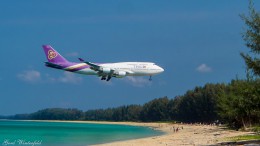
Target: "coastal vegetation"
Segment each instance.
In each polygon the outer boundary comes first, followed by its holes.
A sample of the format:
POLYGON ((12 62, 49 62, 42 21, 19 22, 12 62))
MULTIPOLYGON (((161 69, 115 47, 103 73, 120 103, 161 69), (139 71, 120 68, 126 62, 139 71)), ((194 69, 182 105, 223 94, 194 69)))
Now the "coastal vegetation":
POLYGON ((240 141, 244 140, 242 141, 255 140, 260 139, 260 135, 241 135, 243 136, 239 136, 228 138, 226 139, 230 141, 236 141, 234 142, 240 141))
POLYGON ((78 120, 111 121, 123 121, 146 122, 169 121, 175 121, 189 123, 208 123, 208 124, 219 121, 226 123, 231 127, 235 128, 248 127, 254 125, 259 125, 260 121, 260 79, 250 80, 240 80, 233 80, 228 84, 207 84, 202 87, 196 87, 192 90, 187 91, 185 94, 171 99, 167 97, 158 98, 148 102, 143 105, 129 105, 113 108, 90 110, 84 112, 77 109, 70 109, 52 108, 41 110, 31 114, 18 114, 13 116, 5 117, 11 119, 21 119, 44 120, 78 120))
POLYGON ((247 66, 248 71, 254 75, 258 77, 260 76, 260 57, 259 59, 260 51, 260 13, 258 12, 254 9, 254 5, 252 0, 250 0, 249 3, 249 13, 247 17, 245 14, 240 15, 242 19, 246 25, 246 29, 242 36, 245 42, 245 44, 250 51, 249 53, 241 53, 241 55, 245 62, 247 66))

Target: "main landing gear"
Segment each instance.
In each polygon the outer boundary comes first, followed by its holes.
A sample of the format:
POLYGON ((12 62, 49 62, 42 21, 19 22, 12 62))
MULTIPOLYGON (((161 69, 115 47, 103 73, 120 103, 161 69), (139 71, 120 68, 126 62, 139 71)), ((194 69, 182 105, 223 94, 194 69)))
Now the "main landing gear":
POLYGON ((106 81, 108 81, 113 77, 110 76, 109 75, 106 81))
POLYGON ((107 77, 103 76, 102 75, 101 80, 106 80, 106 78, 107 77))
POLYGON ((107 76, 109 77, 103 76, 102 75, 101 80, 105 80, 108 81, 113 77, 111 76, 107 76))

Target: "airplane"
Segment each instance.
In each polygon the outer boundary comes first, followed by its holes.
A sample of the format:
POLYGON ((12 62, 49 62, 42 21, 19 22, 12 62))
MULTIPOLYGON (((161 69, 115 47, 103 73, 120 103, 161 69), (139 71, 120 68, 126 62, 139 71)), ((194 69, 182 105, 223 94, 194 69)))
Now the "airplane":
POLYGON ((81 58, 79 58, 80 63, 70 62, 67 60, 49 45, 42 45, 43 49, 47 58, 48 62, 44 62, 47 67, 58 69, 75 73, 83 74, 88 75, 96 75, 102 79, 100 80, 104 80, 108 81, 113 77, 118 78, 122 78, 126 76, 150 76, 149 80, 151 81, 152 80, 151 76, 164 72, 164 69, 154 63, 150 62, 129 62, 107 63, 94 63, 87 61, 85 61, 81 58))

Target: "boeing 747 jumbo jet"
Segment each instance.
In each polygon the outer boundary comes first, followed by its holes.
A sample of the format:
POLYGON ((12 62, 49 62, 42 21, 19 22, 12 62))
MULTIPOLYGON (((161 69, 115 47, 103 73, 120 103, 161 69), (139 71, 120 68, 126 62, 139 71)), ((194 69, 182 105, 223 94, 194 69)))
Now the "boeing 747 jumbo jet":
POLYGON ((78 59, 82 62, 81 63, 77 63, 71 62, 68 61, 49 45, 43 45, 43 48, 45 53, 48 60, 48 62, 45 62, 45 66, 53 68, 63 70, 75 73, 90 75, 95 75, 100 76, 102 81, 103 80, 109 81, 112 77, 121 78, 125 77, 126 76, 150 76, 149 80, 151 80, 151 76, 161 73, 165 70, 154 63, 150 62, 129 62, 107 63, 94 63, 86 61, 80 58, 78 59))

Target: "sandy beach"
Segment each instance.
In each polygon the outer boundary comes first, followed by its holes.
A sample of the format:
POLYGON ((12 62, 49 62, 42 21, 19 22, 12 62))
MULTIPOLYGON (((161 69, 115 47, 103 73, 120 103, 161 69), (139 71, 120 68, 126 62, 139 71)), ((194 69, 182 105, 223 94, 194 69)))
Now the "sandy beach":
MULTIPOLYGON (((184 145, 213 145, 222 142, 226 141, 228 137, 234 137, 234 136, 250 134, 252 132, 245 132, 239 131, 229 130, 221 126, 202 125, 196 124, 198 125, 184 124, 159 123, 146 123, 124 122, 94 122, 93 123, 110 124, 121 124, 139 126, 145 126, 153 128, 165 132, 165 135, 153 137, 123 141, 109 143, 97 145, 98 146, 148 146, 146 145, 153 146, 161 146, 184 145), (177 130, 178 127, 178 132, 177 130)), ((92 123, 92 122, 85 122, 88 123, 92 123)))
MULTIPOLYGON (((245 135, 252 134, 252 132, 248 132, 240 131, 230 130, 222 126, 207 125, 195 124, 184 124, 162 123, 148 123, 126 122, 110 122, 88 121, 67 121, 45 120, 41 121, 44 122, 63 122, 84 123, 107 124, 118 124, 125 125, 140 126, 144 126, 148 127, 165 132, 165 134, 160 136, 151 137, 129 140, 123 141, 119 141, 108 143, 96 145, 94 146, 163 146, 186 145, 215 145, 222 142, 228 141, 228 138, 241 135, 245 135)), ((39 121, 37 120, 27 120, 30 121, 39 121)))

